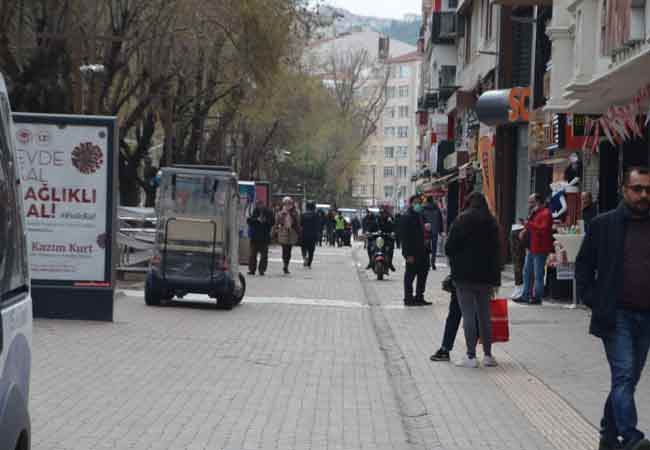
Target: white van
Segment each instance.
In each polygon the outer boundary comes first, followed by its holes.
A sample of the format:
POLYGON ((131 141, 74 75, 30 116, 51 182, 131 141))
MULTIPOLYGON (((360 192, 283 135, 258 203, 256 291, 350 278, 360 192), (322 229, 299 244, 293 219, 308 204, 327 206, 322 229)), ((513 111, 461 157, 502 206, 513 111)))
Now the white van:
POLYGON ((12 450, 29 450, 31 442, 29 410, 28 406, 31 365, 32 312, 32 307, 29 289, 29 275, 26 248, 26 240, 22 216, 22 203, 13 137, 12 116, 6 86, 0 74, 0 311, 1 315, 0 326, 0 448, 12 450))

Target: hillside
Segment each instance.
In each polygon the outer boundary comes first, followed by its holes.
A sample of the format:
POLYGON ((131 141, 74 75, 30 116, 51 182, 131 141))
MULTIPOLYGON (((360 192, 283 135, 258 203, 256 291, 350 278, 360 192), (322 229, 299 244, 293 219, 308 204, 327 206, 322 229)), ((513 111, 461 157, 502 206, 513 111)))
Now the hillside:
POLYGON ((338 34, 353 31, 374 31, 386 34, 392 39, 398 40, 412 45, 416 45, 421 25, 421 19, 415 16, 406 20, 398 20, 356 15, 345 9, 326 5, 320 7, 318 13, 321 17, 333 19, 328 21, 332 25, 326 26, 319 30, 322 36, 327 37, 331 37, 338 34))

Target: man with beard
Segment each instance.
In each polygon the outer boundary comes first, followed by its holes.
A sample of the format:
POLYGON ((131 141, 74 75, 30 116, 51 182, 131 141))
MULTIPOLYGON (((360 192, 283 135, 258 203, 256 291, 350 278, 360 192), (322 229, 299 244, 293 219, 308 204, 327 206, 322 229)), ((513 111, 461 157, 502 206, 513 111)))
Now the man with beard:
POLYGON ((638 422, 634 394, 645 364, 650 346, 650 241, 650 170, 643 167, 634 167, 626 171, 623 182, 623 201, 616 210, 598 216, 592 221, 577 258, 575 271, 578 297, 592 310, 590 333, 602 339, 611 374, 611 389, 605 405, 601 426, 600 450, 650 450, 650 442, 637 427, 638 422))

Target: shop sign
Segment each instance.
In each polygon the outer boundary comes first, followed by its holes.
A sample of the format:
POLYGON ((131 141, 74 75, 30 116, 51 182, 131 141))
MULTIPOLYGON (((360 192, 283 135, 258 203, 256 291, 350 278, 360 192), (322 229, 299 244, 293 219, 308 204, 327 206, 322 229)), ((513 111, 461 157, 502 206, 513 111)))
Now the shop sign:
POLYGON ((493 214, 496 213, 496 196, 495 173, 495 149, 492 141, 493 140, 486 136, 482 136, 479 141, 479 156, 483 181, 483 190, 491 210, 493 214))
POLYGON ((505 90, 496 90, 484 92, 478 100, 475 108, 477 117, 482 123, 493 126, 521 123, 527 123, 530 117, 531 99, 531 87, 516 87, 505 90))
POLYGON ((545 146, 547 150, 552 151, 565 147, 566 141, 566 114, 553 114, 549 122, 545 123, 544 127, 545 131, 544 137, 545 139, 545 146))

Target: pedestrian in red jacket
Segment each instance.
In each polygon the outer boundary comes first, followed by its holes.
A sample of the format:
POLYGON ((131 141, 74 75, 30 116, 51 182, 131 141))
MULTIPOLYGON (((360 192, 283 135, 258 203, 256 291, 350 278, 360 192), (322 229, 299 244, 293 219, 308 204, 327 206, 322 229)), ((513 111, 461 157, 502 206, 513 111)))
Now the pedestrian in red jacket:
POLYGON ((525 259, 523 279, 524 283, 523 293, 521 297, 513 300, 518 303, 541 304, 542 298, 544 294, 544 272, 546 261, 548 256, 553 250, 552 228, 553 222, 551 212, 545 204, 541 195, 536 193, 529 197, 529 202, 530 212, 528 220, 522 233, 522 239, 528 242, 528 252, 525 259), (531 291, 534 286, 534 293, 531 298, 531 291), (534 285, 532 282, 534 276, 534 285))

